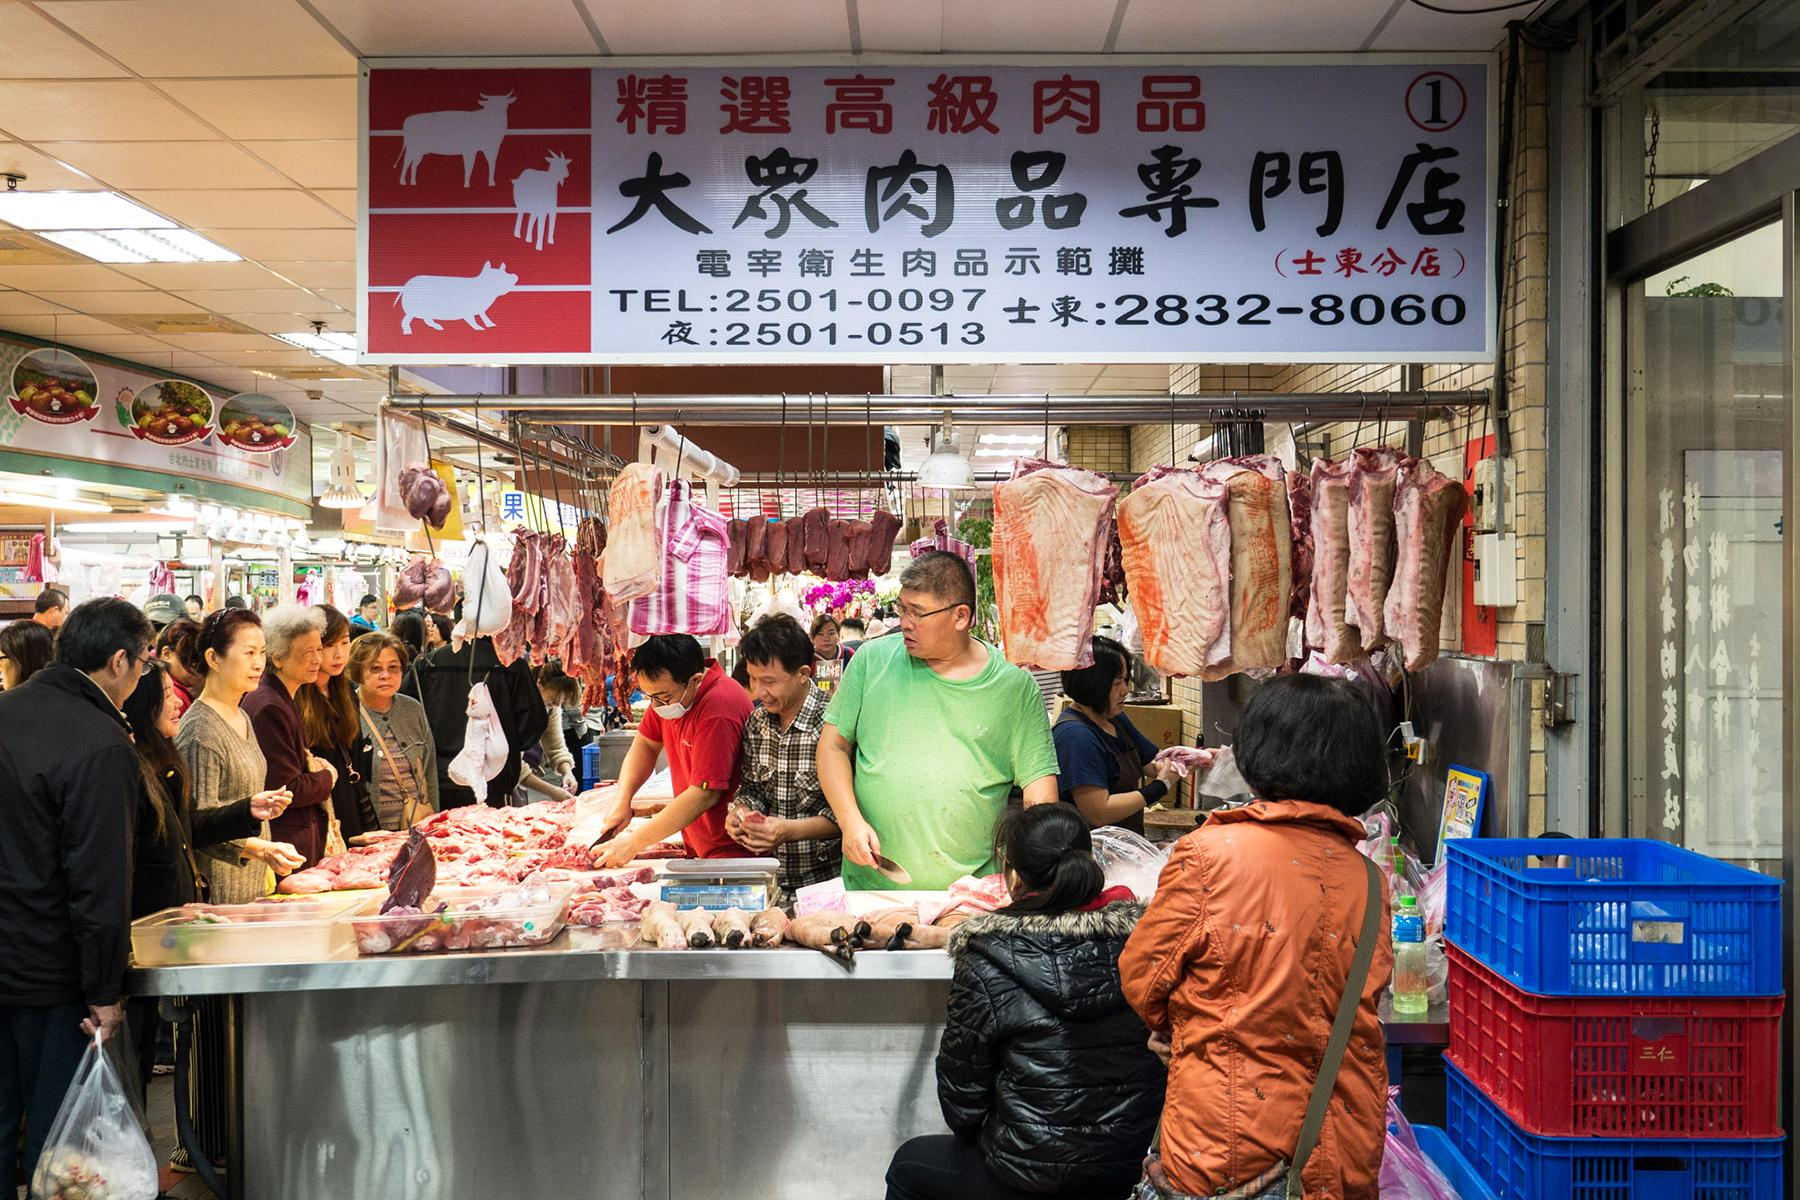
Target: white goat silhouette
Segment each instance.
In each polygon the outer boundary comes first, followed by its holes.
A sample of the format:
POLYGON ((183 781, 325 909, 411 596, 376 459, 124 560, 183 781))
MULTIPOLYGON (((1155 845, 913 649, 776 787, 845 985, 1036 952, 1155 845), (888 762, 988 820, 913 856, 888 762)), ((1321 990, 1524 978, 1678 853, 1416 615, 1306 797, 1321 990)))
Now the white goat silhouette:
POLYGON ((495 185, 495 169, 498 152, 507 132, 507 109, 516 99, 511 92, 502 96, 481 95, 479 108, 471 110, 450 110, 413 114, 402 125, 404 143, 400 160, 400 184, 416 184, 419 164, 428 154, 459 156, 463 162, 463 185, 469 187, 477 158, 486 155, 490 187, 495 185))
POLYGON ((532 242, 537 250, 543 250, 547 239, 549 244, 554 245, 558 190, 569 174, 570 159, 553 151, 547 155, 547 169, 526 169, 513 181, 513 199, 517 212, 513 236, 532 242))

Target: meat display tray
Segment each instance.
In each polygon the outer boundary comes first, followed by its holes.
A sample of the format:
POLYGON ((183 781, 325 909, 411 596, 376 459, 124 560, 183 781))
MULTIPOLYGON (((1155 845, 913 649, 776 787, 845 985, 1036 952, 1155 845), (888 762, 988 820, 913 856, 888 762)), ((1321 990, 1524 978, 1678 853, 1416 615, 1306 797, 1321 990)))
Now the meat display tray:
POLYGON ((350 931, 337 920, 344 912, 364 902, 361 895, 230 905, 197 904, 165 910, 134 922, 131 929, 132 954, 139 968, 230 963, 290 963, 327 961, 354 953, 350 931))
POLYGON ((519 890, 517 886, 447 886, 434 890, 422 913, 378 912, 383 897, 368 897, 361 906, 339 918, 353 933, 356 950, 365 955, 408 953, 423 954, 469 950, 489 950, 542 945, 554 938, 564 927, 568 904, 577 887, 571 883, 550 885, 545 902, 472 909, 496 896, 519 890))

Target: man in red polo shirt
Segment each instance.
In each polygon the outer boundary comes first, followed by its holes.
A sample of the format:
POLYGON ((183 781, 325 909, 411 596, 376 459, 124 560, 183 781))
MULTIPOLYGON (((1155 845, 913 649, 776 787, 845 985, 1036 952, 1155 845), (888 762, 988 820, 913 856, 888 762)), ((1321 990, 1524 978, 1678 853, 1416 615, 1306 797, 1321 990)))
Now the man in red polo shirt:
POLYGON ((594 860, 601 869, 624 866, 651 845, 679 830, 690 855, 696 858, 752 857, 724 831, 730 803, 740 784, 742 732, 753 708, 747 692, 723 672, 716 660, 706 658, 698 640, 687 634, 653 635, 634 651, 632 664, 639 686, 651 703, 621 768, 615 798, 604 827, 612 839, 594 847, 594 860), (659 755, 666 747, 675 795, 669 805, 636 830, 620 832, 630 823, 632 799, 654 770, 659 755))

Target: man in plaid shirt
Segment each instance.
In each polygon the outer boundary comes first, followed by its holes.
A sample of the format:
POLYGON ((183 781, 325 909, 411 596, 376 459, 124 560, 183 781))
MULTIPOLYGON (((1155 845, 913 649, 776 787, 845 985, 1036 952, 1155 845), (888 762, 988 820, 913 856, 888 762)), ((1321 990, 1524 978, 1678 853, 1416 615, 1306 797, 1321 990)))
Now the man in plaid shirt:
POLYGON ((815 655, 812 639, 791 616, 777 615, 762 620, 745 635, 739 649, 748 669, 751 697, 759 703, 743 729, 742 780, 735 805, 727 818, 727 832, 740 844, 760 855, 774 854, 780 861, 779 884, 789 898, 800 888, 837 877, 841 871, 839 831, 818 779, 815 758, 827 701, 812 680, 815 655))

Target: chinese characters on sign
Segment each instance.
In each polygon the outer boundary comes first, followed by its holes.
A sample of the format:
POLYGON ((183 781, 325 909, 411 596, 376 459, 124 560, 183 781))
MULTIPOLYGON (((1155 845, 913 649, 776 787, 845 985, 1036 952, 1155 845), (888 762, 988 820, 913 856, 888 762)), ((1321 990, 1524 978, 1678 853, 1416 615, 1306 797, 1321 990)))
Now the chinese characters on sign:
POLYGON ((751 360, 885 360, 1484 359, 1491 348, 1487 67, 1371 66, 1155 66, 1052 71, 1035 68, 583 68, 371 69, 365 108, 364 334, 369 362, 751 360))

